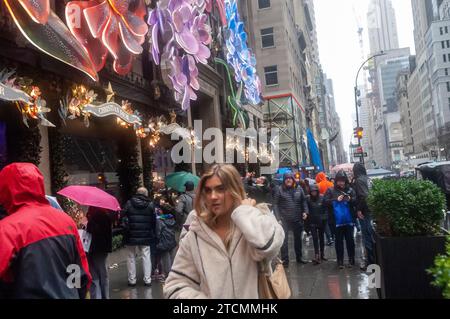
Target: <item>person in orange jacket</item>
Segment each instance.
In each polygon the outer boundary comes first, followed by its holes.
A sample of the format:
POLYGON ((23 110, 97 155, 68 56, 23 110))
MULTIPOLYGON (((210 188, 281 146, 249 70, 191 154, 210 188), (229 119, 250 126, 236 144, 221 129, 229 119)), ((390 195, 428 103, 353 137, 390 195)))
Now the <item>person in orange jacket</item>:
POLYGON ((316 182, 319 188, 319 193, 322 195, 324 195, 328 189, 334 187, 334 185, 332 182, 328 181, 326 174, 322 172, 321 172, 317 174, 316 178, 316 182))
MULTIPOLYGON (((316 176, 316 182, 319 189, 319 193, 323 196, 327 191, 329 188, 333 188, 334 187, 334 183, 328 180, 326 174, 323 172, 319 172, 316 176)), ((334 226, 330 224, 328 224, 325 230, 325 232, 327 239, 327 245, 330 246, 334 243, 335 231, 334 226)))

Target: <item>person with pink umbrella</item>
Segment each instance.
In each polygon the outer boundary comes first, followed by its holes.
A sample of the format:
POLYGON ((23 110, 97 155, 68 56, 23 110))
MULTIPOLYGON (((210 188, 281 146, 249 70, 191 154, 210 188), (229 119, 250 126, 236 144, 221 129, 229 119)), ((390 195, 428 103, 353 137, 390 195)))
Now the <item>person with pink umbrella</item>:
POLYGON ((109 282, 107 266, 107 260, 108 254, 112 252, 112 220, 114 216, 113 212, 120 210, 120 205, 115 197, 98 188, 89 186, 70 186, 61 190, 58 194, 62 195, 76 202, 81 205, 88 206, 87 218, 88 222, 85 230, 91 235, 91 239, 87 249, 87 256, 92 277, 92 284, 90 290, 91 299, 109 299, 109 282))

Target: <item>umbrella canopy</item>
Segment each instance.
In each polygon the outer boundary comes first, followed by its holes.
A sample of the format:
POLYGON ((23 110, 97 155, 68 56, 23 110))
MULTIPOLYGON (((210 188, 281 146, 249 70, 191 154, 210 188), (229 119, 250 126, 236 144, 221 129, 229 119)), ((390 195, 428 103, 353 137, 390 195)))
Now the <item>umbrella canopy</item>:
POLYGON ((188 172, 183 171, 181 172, 176 172, 168 175, 165 179, 166 186, 174 189, 179 192, 184 192, 185 190, 185 183, 189 181, 193 182, 195 187, 198 185, 200 178, 188 172))
POLYGON ((348 174, 348 173, 352 173, 353 168, 354 164, 352 163, 343 163, 345 164, 340 164, 335 166, 331 169, 331 173, 334 174, 335 174, 341 170, 342 170, 348 174))
POLYGON ((116 211, 121 210, 120 204, 115 197, 96 187, 86 186, 79 186, 73 185, 65 188, 58 192, 58 194, 66 197, 76 202, 81 205, 97 207, 107 209, 112 211, 116 211))

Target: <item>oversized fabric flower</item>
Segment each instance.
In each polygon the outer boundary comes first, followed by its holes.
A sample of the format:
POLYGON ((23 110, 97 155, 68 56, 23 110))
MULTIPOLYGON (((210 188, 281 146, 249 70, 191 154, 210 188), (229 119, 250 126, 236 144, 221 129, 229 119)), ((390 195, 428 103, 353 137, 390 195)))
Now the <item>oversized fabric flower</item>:
POLYGON ((240 19, 236 0, 225 0, 226 14, 228 23, 226 33, 225 40, 227 51, 227 62, 234 68, 235 79, 237 83, 243 81, 245 86, 244 91, 246 97, 251 103, 256 104, 260 103, 261 85, 256 69, 256 59, 250 48, 248 48, 247 41, 248 36, 245 31, 244 24, 240 19))
POLYGON ((199 90, 198 75, 198 70, 196 63, 206 64, 211 53, 208 47, 212 40, 211 33, 211 29, 207 22, 207 15, 203 13, 208 2, 204 0, 172 0, 158 3, 156 8, 151 11, 148 22, 152 29, 152 55, 156 64, 160 64, 161 56, 163 56, 170 62, 171 68, 171 73, 169 77, 175 90, 175 98, 180 103, 185 111, 190 105, 190 100, 195 100, 198 98, 194 91, 199 90))
POLYGON ((71 66, 85 73, 94 80, 98 80, 98 76, 90 58, 83 47, 71 33, 67 27, 55 13, 50 8, 50 0, 3 0, 15 23, 20 31, 31 44, 46 54, 71 66))
POLYGON ((146 12, 146 8, 144 0, 91 0, 87 1, 70 1, 66 7, 66 18, 69 28, 73 34, 88 52, 90 57, 94 64, 97 71, 101 70, 105 64, 108 53, 112 55, 114 59, 114 70, 119 74, 123 75, 128 73, 131 69, 134 56, 141 54, 143 50, 142 45, 148 31, 148 27, 144 19, 146 12), (80 11, 82 14, 80 18, 80 11))

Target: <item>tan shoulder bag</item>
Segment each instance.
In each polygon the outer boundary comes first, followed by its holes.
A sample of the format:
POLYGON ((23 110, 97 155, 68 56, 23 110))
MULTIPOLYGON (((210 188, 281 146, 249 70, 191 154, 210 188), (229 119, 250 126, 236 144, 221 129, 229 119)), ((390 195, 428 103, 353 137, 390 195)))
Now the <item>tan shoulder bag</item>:
POLYGON ((291 296, 291 291, 284 268, 281 260, 278 257, 276 260, 274 269, 271 274, 268 268, 269 265, 264 261, 259 263, 258 287, 259 291, 259 295, 260 299, 289 299, 291 296))

